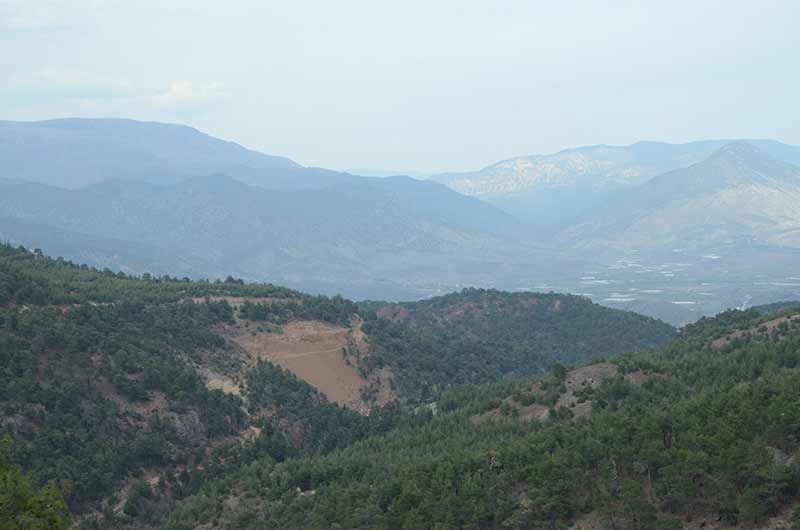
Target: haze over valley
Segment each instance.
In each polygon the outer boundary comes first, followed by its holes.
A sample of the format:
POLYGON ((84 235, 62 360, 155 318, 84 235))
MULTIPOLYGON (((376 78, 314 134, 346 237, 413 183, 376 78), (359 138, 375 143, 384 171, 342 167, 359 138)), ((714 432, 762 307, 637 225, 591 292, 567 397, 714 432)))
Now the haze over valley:
POLYGON ((790 267, 800 253, 800 169, 800 148, 773 141, 721 140, 678 145, 650 143, 621 147, 589 147, 503 162, 472 174, 434 176, 425 180, 401 176, 373 178, 300 165, 287 159, 256 152, 185 126, 123 120, 66 119, 41 122, 0 122, 0 148, 5 167, 0 185, 0 234, 5 240, 92 265, 137 274, 164 274, 213 279, 232 275, 252 281, 268 281, 310 291, 366 299, 414 300, 473 286, 505 289, 572 292, 609 306, 635 310, 680 324, 727 309, 799 297, 800 284, 790 267))

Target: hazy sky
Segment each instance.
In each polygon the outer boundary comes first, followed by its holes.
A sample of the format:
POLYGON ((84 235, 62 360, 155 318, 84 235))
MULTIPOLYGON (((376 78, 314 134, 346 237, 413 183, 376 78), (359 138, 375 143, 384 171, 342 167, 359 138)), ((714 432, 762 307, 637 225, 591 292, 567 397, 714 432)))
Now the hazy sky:
POLYGON ((680 141, 713 137, 769 137, 800 145, 800 3, 796 1, 573 1, 369 0, 155 1, 143 0, 0 0, 0 119, 38 119, 69 116, 114 116, 185 123, 265 152, 288 156, 303 164, 336 168, 365 167, 428 171, 476 169, 503 158, 595 143, 622 144, 644 139, 680 141))

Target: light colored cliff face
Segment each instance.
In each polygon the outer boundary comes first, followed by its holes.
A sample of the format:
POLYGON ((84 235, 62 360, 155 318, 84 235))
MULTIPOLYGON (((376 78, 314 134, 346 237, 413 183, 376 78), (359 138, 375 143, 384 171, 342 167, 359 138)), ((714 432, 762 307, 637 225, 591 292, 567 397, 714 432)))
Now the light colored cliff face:
POLYGON ((581 187, 589 189, 611 187, 631 187, 642 183, 660 172, 690 165, 700 160, 706 153, 704 149, 698 154, 677 152, 673 154, 648 157, 633 146, 595 146, 567 150, 550 155, 540 155, 514 158, 502 161, 475 172, 445 174, 432 177, 459 192, 474 196, 493 196, 512 195, 542 189, 581 187))
POLYGON ((635 184, 649 175, 645 168, 631 167, 605 160, 597 160, 584 153, 573 153, 558 159, 547 157, 539 157, 517 158, 501 162, 478 172, 466 174, 447 180, 446 184, 454 190, 467 195, 477 196, 510 194, 541 188, 569 187, 583 183, 592 186, 615 184, 635 184))
POLYGON ((800 163, 800 148, 767 140, 730 141, 710 140, 683 144, 645 142, 624 146, 593 146, 570 149, 553 154, 511 158, 474 172, 442 174, 432 178, 463 194, 475 196, 529 223, 538 237, 547 239, 565 231, 569 242, 579 241, 596 246, 619 240, 629 247, 669 244, 686 236, 709 233, 697 239, 716 240, 756 236, 758 241, 791 246, 798 238, 794 221, 795 186, 791 178, 780 183, 760 178, 757 174, 776 170, 757 161, 763 157, 797 168, 800 163), (673 177, 683 171, 691 173, 673 182, 673 177), (670 197, 670 204, 657 201, 659 197, 670 197), (740 148, 749 145, 755 152, 740 148))
POLYGON ((500 162, 481 171, 453 176, 442 181, 454 190, 467 195, 478 196, 512 194, 542 188, 551 188, 573 186, 588 180, 586 184, 593 186, 605 184, 605 180, 624 184, 637 181, 647 174, 641 167, 630 167, 605 160, 597 160, 587 154, 575 152, 567 156, 551 157, 544 156, 516 158, 500 162))
MULTIPOLYGON (((724 146, 739 141, 735 140, 711 140, 682 144, 671 144, 656 142, 642 142, 625 146, 591 146, 568 149, 554 154, 517 157, 502 161, 473 172, 439 174, 432 178, 464 194, 495 200, 534 194, 538 191, 569 189, 586 192, 635 187, 660 174, 687 167, 704 160, 724 146)), ((800 148, 767 140, 742 140, 754 145, 774 158, 796 165, 800 164, 800 148)))

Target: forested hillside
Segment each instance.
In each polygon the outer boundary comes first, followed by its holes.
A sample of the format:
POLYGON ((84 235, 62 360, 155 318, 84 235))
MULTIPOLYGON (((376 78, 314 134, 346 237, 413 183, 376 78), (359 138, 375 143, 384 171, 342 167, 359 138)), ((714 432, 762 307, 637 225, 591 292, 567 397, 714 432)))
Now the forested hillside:
POLYGON ((146 275, 136 277, 49 258, 38 252, 0 244, 0 433, 13 439, 13 457, 37 488, 51 482, 45 495, 60 491, 74 517, 85 528, 151 528, 159 525, 177 503, 213 479, 223 477, 254 461, 297 462, 349 446, 360 440, 428 422, 427 407, 448 388, 466 383, 496 382, 508 376, 540 372, 557 362, 565 363, 665 342, 674 332, 669 326, 634 314, 610 310, 571 296, 469 291, 421 303, 400 306, 409 318, 387 320, 386 303, 360 306, 341 297, 312 296, 267 284, 248 284, 233 278, 212 282, 146 275), (364 407, 340 407, 300 375, 282 367, 258 344, 309 344, 310 354, 319 354, 318 337, 345 332, 359 341, 324 354, 362 376, 364 407), (369 393, 382 391, 381 385, 394 384, 394 389, 381 399, 369 393), (450 310, 471 307, 456 319, 450 310), (319 330, 316 335, 303 335, 305 329, 319 330))
POLYGON ((547 371, 554 363, 571 364, 615 354, 644 349, 663 344, 675 336, 675 329, 660 321, 631 312, 611 309, 598 305, 583 297, 551 293, 513 293, 481 289, 466 289, 461 292, 418 302, 385 305, 378 303, 364 304, 364 308, 376 310, 377 319, 368 320, 364 328, 371 338, 373 351, 366 363, 368 367, 389 367, 404 395, 427 398, 435 396, 436 390, 459 384, 491 382, 505 376, 524 376, 547 371))
POLYGON ((334 322, 351 317, 356 305, 341 298, 313 297, 269 285, 247 285, 235 280, 213 283, 161 278, 137 278, 76 266, 21 249, 0 246, 0 429, 15 439, 15 458, 39 484, 50 480, 62 488, 71 509, 79 518, 99 512, 101 526, 154 523, 168 511, 172 501, 191 492, 208 477, 241 459, 270 454, 279 459, 298 454, 312 454, 351 442, 379 428, 380 413, 369 419, 334 405, 308 385, 278 367, 260 362, 244 369, 244 377, 257 381, 240 394, 209 388, 209 373, 225 374, 243 369, 242 353, 221 335, 219 326, 234 325, 238 316, 223 296, 250 296, 276 300, 272 321, 279 323, 295 318, 311 318, 334 322))
POLYGON ((568 528, 645 529, 718 528, 722 527, 797 528, 799 518, 791 512, 800 492, 800 466, 795 458, 800 448, 800 315, 763 316, 756 311, 733 311, 688 327, 676 341, 658 351, 621 356, 609 362, 570 371, 557 367, 549 377, 452 390, 438 400, 438 415, 419 412, 429 419, 425 425, 398 429, 317 458, 277 462, 268 458, 252 463, 182 503, 165 528, 171 530, 239 528, 256 529, 564 529, 568 528), (575 400, 569 407, 551 408, 545 419, 534 420, 520 413, 541 401, 540 392, 551 388, 558 401, 570 392, 575 400), (576 376, 592 372, 596 373, 575 388, 576 376))
POLYGON ((22 249, 0 246, 0 430, 14 442, 4 442, 2 471, 15 485, 16 506, 63 525, 61 496, 81 529, 142 528, 459 529, 566 528, 577 521, 582 528, 667 529, 708 524, 763 525, 776 515, 788 520, 800 490, 800 470, 795 456, 800 448, 800 310, 790 304, 767 313, 733 311, 686 327, 670 344, 645 352, 608 356, 665 342, 675 335, 671 327, 650 319, 597 306, 577 296, 471 290, 412 304, 354 303, 339 297, 314 297, 276 286, 247 284, 233 278, 218 282, 195 282, 165 277, 133 277, 76 265, 22 249), (358 312, 370 348, 351 360, 364 372, 390 373, 400 400, 372 409, 368 416, 337 406, 298 377, 262 358, 250 359, 230 336, 280 336, 296 322, 322 322, 332 326, 348 325, 358 312), (547 372, 532 379, 508 377, 547 372), (589 362, 574 370, 564 365, 589 362))

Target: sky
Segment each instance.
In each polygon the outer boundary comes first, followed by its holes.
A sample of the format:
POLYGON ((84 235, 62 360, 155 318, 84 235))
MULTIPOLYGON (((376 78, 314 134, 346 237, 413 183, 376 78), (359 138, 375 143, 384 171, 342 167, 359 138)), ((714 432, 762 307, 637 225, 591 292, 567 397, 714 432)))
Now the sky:
POLYGON ((502 159, 591 144, 625 144, 646 139, 677 142, 708 138, 771 138, 800 145, 800 30, 800 1, 666 1, 364 0, 157 1, 139 0, 0 0, 0 119, 33 120, 63 117, 117 117, 182 123, 268 153, 287 156, 304 165, 343 169, 358 167, 429 173, 478 169, 502 159))

